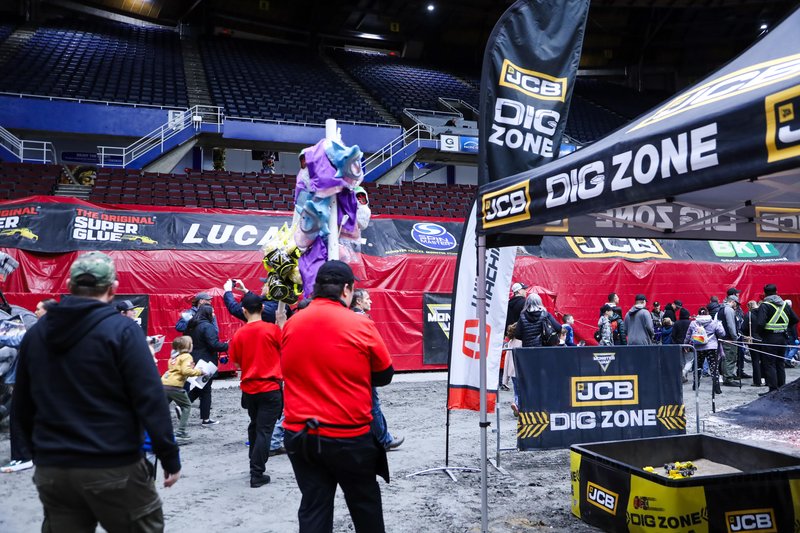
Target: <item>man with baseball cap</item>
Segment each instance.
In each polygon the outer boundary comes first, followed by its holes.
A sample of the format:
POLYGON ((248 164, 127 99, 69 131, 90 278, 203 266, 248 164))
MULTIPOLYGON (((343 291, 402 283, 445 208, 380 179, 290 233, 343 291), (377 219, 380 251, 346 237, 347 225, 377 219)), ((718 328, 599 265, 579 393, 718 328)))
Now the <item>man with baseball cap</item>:
POLYGON ((323 264, 317 273, 312 301, 305 309, 288 320, 283 329, 281 360, 284 382, 285 444, 302 497, 298 515, 300 532, 329 532, 333 530, 334 497, 337 485, 341 486, 356 532, 380 533, 385 531, 380 489, 375 476, 380 475, 388 482, 389 475, 385 448, 379 444, 370 430, 372 418, 372 387, 390 384, 394 371, 391 357, 372 319, 349 311, 353 296, 355 276, 347 263, 334 260, 323 264))
POLYGON ((785 375, 784 356, 786 349, 789 328, 797 328, 798 318, 790 305, 777 294, 777 288, 775 284, 766 284, 764 288, 764 298, 761 305, 754 312, 754 327, 756 335, 761 338, 759 349, 763 352, 761 365, 764 371, 764 377, 770 392, 785 385, 785 375))
MULTIPOLYGON (((753 378, 753 376, 744 372, 745 354, 745 348, 743 344, 739 344, 737 348, 736 376, 740 379, 753 378)), ((744 325, 744 312, 742 308, 741 302, 735 307, 735 317, 737 330, 741 333, 744 325)), ((741 291, 734 287, 732 287, 727 290, 727 296, 736 296, 738 301, 741 291)), ((754 369, 754 375, 756 372, 755 367, 754 369)))
POLYGON ((652 318, 646 307, 647 300, 645 294, 637 294, 635 297, 635 304, 628 312, 625 317, 624 322, 627 333, 627 345, 652 345, 655 333, 652 318))
POLYGON ((93 531, 98 523, 107 531, 162 531, 164 526, 163 514, 150 465, 142 456, 143 428, 149 434, 153 450, 163 466, 166 487, 172 486, 180 476, 181 465, 161 381, 142 330, 136 323, 122 316, 110 304, 118 286, 114 264, 108 256, 97 251, 79 256, 71 267, 68 287, 71 294, 49 310, 26 334, 22 341, 13 400, 13 421, 31 445, 36 470, 34 478, 44 509, 43 531, 93 531))
POLYGON ((520 315, 525 305, 526 291, 528 287, 525 284, 518 282, 512 284, 511 288, 512 296, 509 301, 507 310, 506 325, 506 331, 511 324, 515 324, 519 321, 520 315))
MULTIPOLYGON (((211 305, 212 297, 208 292, 201 292, 196 294, 192 301, 192 307, 186 311, 182 312, 180 317, 175 326, 176 330, 182 333, 186 332, 188 326, 188 322, 192 319, 199 308, 203 305, 211 305)), ((216 330, 219 331, 216 315, 213 318, 213 324, 216 330)))

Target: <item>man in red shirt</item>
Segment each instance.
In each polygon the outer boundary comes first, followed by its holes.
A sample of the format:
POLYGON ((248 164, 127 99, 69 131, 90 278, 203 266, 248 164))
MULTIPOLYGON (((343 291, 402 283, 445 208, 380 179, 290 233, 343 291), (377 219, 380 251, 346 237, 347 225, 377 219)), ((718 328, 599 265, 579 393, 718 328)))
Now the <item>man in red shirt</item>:
POLYGON ((264 473, 269 454, 270 440, 275 424, 281 413, 283 400, 281 388, 280 346, 281 340, 281 331, 275 324, 264 322, 261 315, 263 306, 261 297, 249 292, 243 298, 241 304, 247 323, 234 334, 228 348, 231 359, 241 368, 242 407, 247 409, 250 420, 248 427, 250 470, 250 486, 254 488, 262 486, 270 482, 270 476, 264 473))
POLYGON ((384 386, 391 382, 394 371, 389 353, 373 322, 369 318, 353 313, 348 309, 353 297, 354 277, 349 265, 339 261, 328 261, 318 270, 312 300, 308 307, 288 320, 283 330, 281 362, 285 381, 285 444, 302 497, 298 515, 301 533, 332 531, 334 500, 337 483, 342 489, 357 533, 384 532, 381 496, 375 475, 380 475, 389 482, 386 452, 370 431, 373 386, 384 386))

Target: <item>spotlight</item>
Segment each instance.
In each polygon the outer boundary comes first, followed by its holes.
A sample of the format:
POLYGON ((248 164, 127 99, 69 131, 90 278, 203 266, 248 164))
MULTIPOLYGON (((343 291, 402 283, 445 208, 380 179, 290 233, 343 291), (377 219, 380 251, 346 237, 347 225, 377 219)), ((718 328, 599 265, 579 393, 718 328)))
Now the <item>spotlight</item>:
POLYGON ((759 29, 763 31, 768 29, 768 24, 764 23, 762 23, 759 29))
POLYGON ((432 12, 436 9, 435 8, 434 4, 428 4, 427 7, 427 11, 432 12))

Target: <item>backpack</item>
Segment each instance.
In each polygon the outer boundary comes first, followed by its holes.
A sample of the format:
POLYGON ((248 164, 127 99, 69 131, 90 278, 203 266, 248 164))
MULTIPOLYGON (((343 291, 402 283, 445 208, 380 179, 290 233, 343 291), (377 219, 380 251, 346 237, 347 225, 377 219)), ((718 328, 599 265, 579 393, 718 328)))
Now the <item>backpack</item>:
POLYGON ((543 317, 539 318, 542 323, 541 341, 542 346, 558 346, 559 342, 559 336, 549 319, 549 314, 545 313, 543 317))
POLYGON ((708 335, 705 329, 702 325, 696 323, 691 338, 692 343, 698 345, 703 345, 707 344, 709 340, 708 335))
POLYGON ((598 342, 600 342, 602 339, 602 333, 600 329, 598 328, 594 333, 594 339, 598 342))

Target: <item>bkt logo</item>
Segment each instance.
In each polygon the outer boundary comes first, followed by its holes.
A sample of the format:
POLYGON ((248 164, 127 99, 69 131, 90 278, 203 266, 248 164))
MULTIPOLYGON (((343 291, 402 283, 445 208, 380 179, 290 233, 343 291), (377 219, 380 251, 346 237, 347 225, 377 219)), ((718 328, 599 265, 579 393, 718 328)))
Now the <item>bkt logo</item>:
POLYGON ((777 257, 781 254, 771 243, 763 242, 731 241, 708 241, 712 250, 717 257, 728 258, 750 258, 777 257))
POLYGON ((776 93, 765 98, 766 128, 766 142, 768 154, 768 159, 770 163, 800 156, 800 86, 796 86, 789 89, 776 93))
POLYGON ((500 74, 499 85, 510 88, 537 99, 546 100, 552 100, 564 102, 567 89, 567 78, 558 78, 534 71, 523 69, 513 64, 506 58, 502 65, 500 74))
POLYGON ((625 375, 622 376, 571 377, 571 407, 622 405, 633 405, 638 404, 638 375, 625 375))
POLYGON ((616 515, 617 505, 619 499, 619 495, 592 482, 587 482, 587 489, 586 498, 589 503, 613 515, 616 515))
POLYGON ((483 216, 483 227, 487 228, 530 219, 529 210, 530 199, 528 182, 523 183, 511 186, 501 190, 487 193, 482 196, 483 216))
POLYGON ((725 517, 728 533, 744 532, 767 533, 775 533, 778 531, 776 525, 774 510, 770 508, 757 509, 729 512, 725 513, 725 517))

